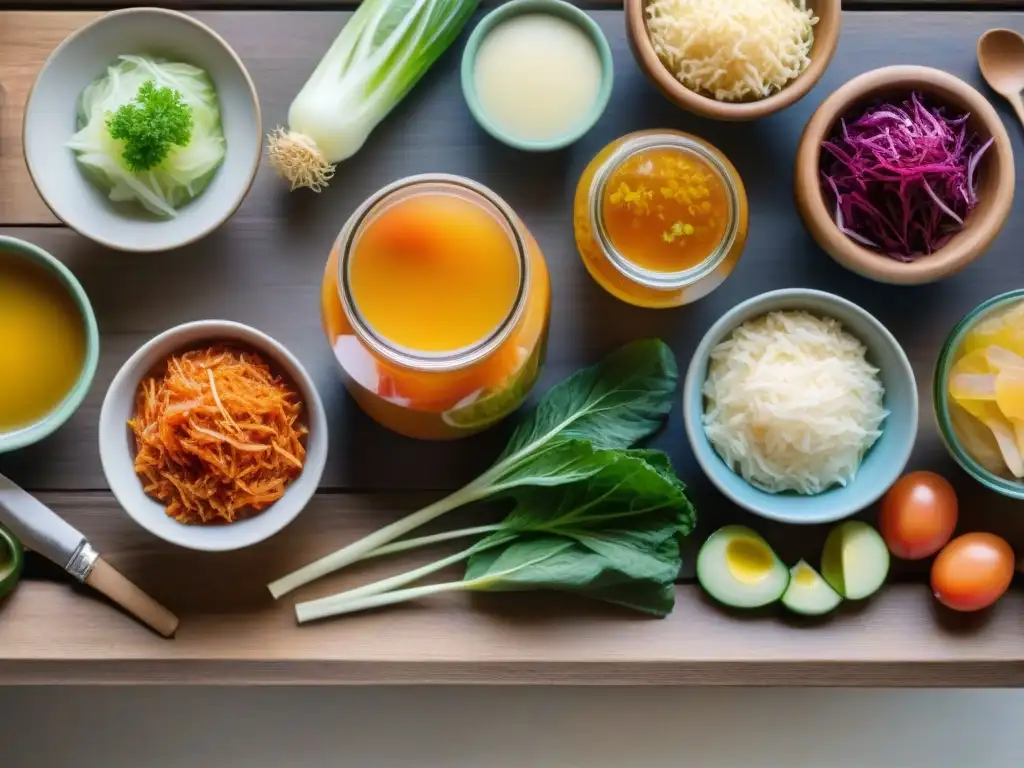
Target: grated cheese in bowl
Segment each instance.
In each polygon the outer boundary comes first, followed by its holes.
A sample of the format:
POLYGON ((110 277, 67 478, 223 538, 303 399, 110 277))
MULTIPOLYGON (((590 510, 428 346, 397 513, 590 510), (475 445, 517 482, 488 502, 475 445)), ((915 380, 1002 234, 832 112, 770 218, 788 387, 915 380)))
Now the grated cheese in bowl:
POLYGON ((744 323, 712 350, 703 392, 705 398, 704 427, 707 437, 723 460, 753 486, 771 493, 790 491, 811 495, 852 481, 868 449, 877 441, 887 413, 883 407, 884 390, 875 367, 866 360, 866 348, 835 319, 818 317, 803 311, 774 312, 744 323))
POLYGON ((646 6, 648 34, 655 51, 664 65, 689 90, 711 95, 718 101, 739 101, 763 98, 781 90, 808 67, 813 39, 813 26, 818 20, 803 0, 650 0, 646 6))

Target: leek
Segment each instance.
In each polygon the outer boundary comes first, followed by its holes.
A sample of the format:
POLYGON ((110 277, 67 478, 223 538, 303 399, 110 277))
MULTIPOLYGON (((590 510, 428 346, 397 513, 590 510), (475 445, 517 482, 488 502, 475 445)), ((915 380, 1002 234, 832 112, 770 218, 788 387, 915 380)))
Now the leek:
POLYGON ((270 164, 295 189, 305 186, 319 193, 334 175, 335 164, 352 156, 360 149, 371 132, 402 99, 459 34, 477 6, 477 0, 363 0, 292 103, 288 115, 289 129, 279 128, 268 137, 270 164))

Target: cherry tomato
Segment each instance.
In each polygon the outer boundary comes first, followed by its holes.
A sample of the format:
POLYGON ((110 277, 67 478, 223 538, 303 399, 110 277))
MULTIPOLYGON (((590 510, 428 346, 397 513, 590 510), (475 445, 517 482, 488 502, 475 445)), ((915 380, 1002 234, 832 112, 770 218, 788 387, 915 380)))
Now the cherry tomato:
POLYGON ((1005 593, 1012 579, 1014 570, 1014 553, 1007 542, 992 533, 969 533, 958 537, 949 543, 934 560, 931 575, 931 585, 937 599, 949 608, 959 611, 976 611, 992 605, 1005 593))
POLYGON ((891 487, 882 500, 878 523, 881 534, 892 554, 900 559, 915 560, 928 557, 939 551, 952 537, 958 518, 958 502, 954 489, 946 479, 932 472, 916 471, 903 476, 891 487))

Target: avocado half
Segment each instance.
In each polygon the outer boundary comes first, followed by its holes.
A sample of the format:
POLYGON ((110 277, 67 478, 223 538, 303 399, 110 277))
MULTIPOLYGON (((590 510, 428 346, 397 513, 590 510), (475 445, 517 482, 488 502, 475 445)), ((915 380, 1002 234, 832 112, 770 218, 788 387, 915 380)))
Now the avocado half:
POLYGON ((705 541, 698 554, 696 567, 698 582, 710 596, 722 604, 736 608, 756 608, 777 602, 785 592, 790 580, 790 572, 762 537, 748 527, 733 525, 724 527, 715 532, 705 541))

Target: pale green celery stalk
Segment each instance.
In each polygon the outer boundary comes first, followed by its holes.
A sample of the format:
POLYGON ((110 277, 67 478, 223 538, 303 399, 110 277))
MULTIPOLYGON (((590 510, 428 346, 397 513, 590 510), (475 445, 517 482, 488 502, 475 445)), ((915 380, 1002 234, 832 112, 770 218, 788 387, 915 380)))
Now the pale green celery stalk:
MULTIPOLYGON (((297 620, 301 623, 410 601, 434 594, 451 591, 477 591, 486 590, 491 583, 498 582, 505 573, 524 567, 521 563, 515 568, 496 573, 489 573, 474 579, 432 584, 380 593, 358 595, 359 589, 297 604, 295 608, 297 620)), ((473 547, 460 555, 467 556, 473 553, 473 547)), ((537 558, 535 562, 540 562, 546 558, 537 558)), ((372 586, 378 586, 383 582, 379 582, 372 586)))
POLYGON ((415 569, 356 588, 324 598, 339 603, 358 598, 364 598, 374 595, 395 590, 417 581, 442 569, 468 559, 475 551, 474 547, 470 547, 462 551, 415 569))
POLYGON ((486 497, 493 491, 490 485, 491 473, 487 472, 468 485, 407 517, 388 525, 345 547, 269 584, 268 588, 272 595, 276 599, 327 574, 365 558, 377 549, 454 509, 486 497))
POLYGON ((361 557, 360 561, 399 553, 418 548, 461 538, 480 535, 494 532, 502 528, 501 524, 493 524, 465 528, 457 530, 447 531, 425 536, 405 539, 387 544, 377 548, 361 557))
POLYGON ((302 623, 339 615, 351 613, 413 600, 423 597, 444 592, 473 589, 472 582, 456 581, 437 584, 432 584, 352 599, 346 598, 344 593, 317 600, 297 604, 295 608, 297 620, 302 623))

